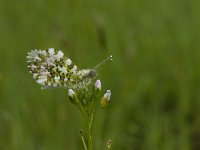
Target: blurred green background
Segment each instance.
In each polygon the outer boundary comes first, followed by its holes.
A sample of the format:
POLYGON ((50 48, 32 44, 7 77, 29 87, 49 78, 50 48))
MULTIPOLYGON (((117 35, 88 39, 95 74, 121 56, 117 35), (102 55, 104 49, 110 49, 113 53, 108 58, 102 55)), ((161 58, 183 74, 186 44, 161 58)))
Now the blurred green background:
POLYGON ((60 89, 41 90, 39 85, 35 83, 28 71, 26 61, 27 52, 36 48, 45 49, 51 47, 62 49, 66 56, 70 57, 80 68, 90 68, 111 54, 115 57, 113 62, 106 65, 98 70, 98 77, 102 82, 102 94, 108 89, 112 89, 112 98, 108 109, 101 109, 98 105, 94 124, 94 150, 105 150, 105 144, 109 139, 113 140, 113 150, 200 150, 200 50, 199 46, 200 34, 200 1, 194 0, 109 0, 59 0, 36 0, 32 1, 26 0, 0 0, 0 6, 0 133, 0 150, 70 150, 83 149, 79 134, 80 125, 74 107, 69 101, 66 90, 60 89))

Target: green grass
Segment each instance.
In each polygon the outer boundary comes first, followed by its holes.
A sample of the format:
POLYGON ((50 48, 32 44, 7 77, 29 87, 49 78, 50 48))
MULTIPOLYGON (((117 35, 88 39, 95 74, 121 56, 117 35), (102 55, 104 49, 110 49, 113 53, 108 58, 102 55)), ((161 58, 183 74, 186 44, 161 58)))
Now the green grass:
POLYGON ((0 150, 70 150, 83 149, 79 133, 80 126, 74 107, 69 101, 66 90, 60 89, 41 90, 32 78, 27 69, 26 58, 27 51, 37 48, 44 49, 54 47, 62 50, 68 56, 81 68, 90 68, 111 54, 115 57, 113 62, 97 70, 103 86, 102 92, 109 88, 112 90, 112 99, 109 107, 102 110, 98 104, 94 125, 94 150, 105 150, 105 143, 111 138, 113 142, 113 150, 196 150, 200 149, 200 119, 199 115, 200 111, 200 51, 199 47, 200 31, 200 20, 199 1, 191 0, 168 0, 164 1, 154 0, 147 1, 143 0, 116 0, 111 1, 73 0, 50 1, 40 0, 29 1, 23 0, 18 1, 6 0, 0 0, 0 150))

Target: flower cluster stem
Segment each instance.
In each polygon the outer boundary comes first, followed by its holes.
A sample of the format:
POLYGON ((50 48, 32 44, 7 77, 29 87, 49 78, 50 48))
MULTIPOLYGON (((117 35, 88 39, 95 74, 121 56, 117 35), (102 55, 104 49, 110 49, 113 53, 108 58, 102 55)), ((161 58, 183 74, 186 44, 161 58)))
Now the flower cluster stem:
POLYGON ((94 113, 92 111, 91 118, 88 119, 88 150, 92 150, 92 134, 91 130, 92 126, 93 118, 94 113))
POLYGON ((91 150, 93 149, 92 145, 93 147, 92 134, 92 126, 94 114, 95 110, 94 112, 94 105, 90 105, 90 107, 79 107, 79 111, 80 111, 84 120, 85 120, 84 123, 86 133, 85 135, 83 131, 85 130, 81 130, 81 138, 84 148, 84 150, 91 150), (84 140, 86 139, 87 141, 84 140))
POLYGON ((88 150, 92 150, 92 140, 91 129, 89 127, 88 132, 88 150))
POLYGON ((81 139, 85 150, 88 150, 84 139, 83 135, 81 135, 81 139))

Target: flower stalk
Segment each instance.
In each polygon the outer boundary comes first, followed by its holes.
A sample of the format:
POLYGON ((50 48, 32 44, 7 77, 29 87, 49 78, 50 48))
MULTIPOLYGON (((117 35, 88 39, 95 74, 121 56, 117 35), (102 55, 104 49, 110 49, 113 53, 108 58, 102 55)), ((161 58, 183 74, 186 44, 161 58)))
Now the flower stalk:
POLYGON ((81 138, 83 145, 85 150, 88 150, 86 144, 83 134, 83 130, 80 130, 81 138))
POLYGON ((107 150, 111 150, 112 139, 111 141, 110 139, 107 143, 107 150))
MULTIPOLYGON (((68 91, 69 98, 73 98, 71 101, 72 103, 76 105, 78 109, 81 113, 82 114, 81 116, 85 121, 85 131, 86 135, 84 134, 83 133, 84 130, 81 130, 81 139, 85 150, 92 150, 93 148, 93 139, 92 130, 93 122, 95 111, 95 105, 94 105, 97 100, 100 99, 101 100, 101 104, 103 108, 107 107, 108 103, 109 104, 111 96, 111 92, 112 91, 108 90, 107 91, 101 99, 99 97, 101 90, 101 81, 99 80, 97 80, 94 84, 92 89, 85 90, 83 89, 76 90, 75 92, 71 92, 73 91, 71 90, 68 91), (87 142, 85 140, 86 138, 87 142), (75 100, 75 104, 74 102, 75 100), (79 91, 80 90, 82 91, 79 91), (77 93, 79 94, 76 94, 77 93)), ((108 145, 107 143, 107 149, 111 150, 111 143, 108 145)))

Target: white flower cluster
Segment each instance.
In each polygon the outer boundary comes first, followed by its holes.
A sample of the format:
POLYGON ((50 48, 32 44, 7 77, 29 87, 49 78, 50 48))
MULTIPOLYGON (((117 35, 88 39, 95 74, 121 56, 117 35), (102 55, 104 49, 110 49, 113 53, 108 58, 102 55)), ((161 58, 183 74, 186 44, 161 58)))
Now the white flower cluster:
MULTIPOLYGON (((70 88, 68 90, 68 95, 72 103, 74 103, 77 107, 78 105, 78 107, 82 105, 84 106, 90 103, 93 99, 93 98, 97 98, 101 90, 101 82, 98 78, 94 84, 94 86, 93 90, 85 93, 74 90, 70 88), (89 98, 89 99, 87 98, 88 96, 89 98)), ((107 91, 103 96, 101 99, 101 105, 103 108, 107 107, 110 101, 111 97, 111 90, 107 90, 107 91)))
POLYGON ((85 73, 78 69, 78 67, 72 63, 72 62, 69 58, 65 57, 63 52, 61 50, 57 51, 56 52, 54 48, 50 48, 47 50, 39 50, 35 49, 30 51, 32 52, 28 52, 27 61, 29 70, 35 80, 45 88, 52 87, 59 87, 76 88, 80 86, 87 85, 89 84, 89 80, 84 80, 83 82, 83 74, 85 77, 85 73))

